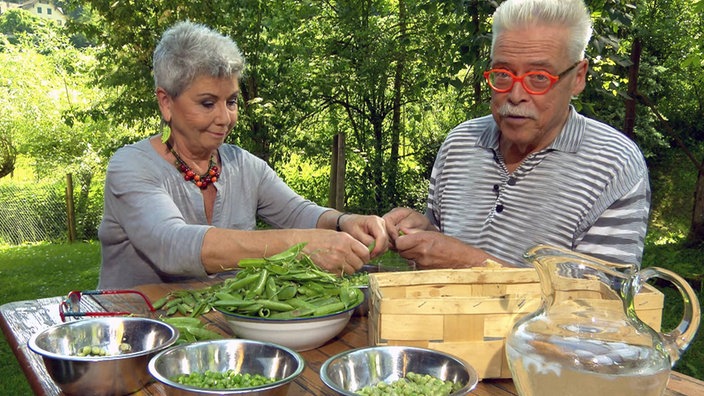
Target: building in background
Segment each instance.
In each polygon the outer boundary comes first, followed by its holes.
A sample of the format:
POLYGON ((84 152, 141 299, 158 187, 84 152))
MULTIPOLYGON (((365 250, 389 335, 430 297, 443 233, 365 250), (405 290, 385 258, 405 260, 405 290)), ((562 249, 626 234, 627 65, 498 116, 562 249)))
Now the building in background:
POLYGON ((39 17, 52 20, 62 27, 66 22, 67 18, 61 9, 55 5, 53 1, 49 0, 36 0, 32 1, 13 2, 9 1, 0 1, 0 15, 10 9, 17 8, 23 9, 39 17))

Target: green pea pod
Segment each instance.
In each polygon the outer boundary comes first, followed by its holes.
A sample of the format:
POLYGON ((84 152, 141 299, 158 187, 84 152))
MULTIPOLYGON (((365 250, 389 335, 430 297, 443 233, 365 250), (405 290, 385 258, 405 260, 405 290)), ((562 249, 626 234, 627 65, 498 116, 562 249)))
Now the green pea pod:
POLYGON ((300 271, 296 272, 290 271, 286 274, 281 275, 278 277, 282 280, 300 281, 311 280, 318 280, 319 276, 318 274, 305 271, 300 271))
POLYGON ((208 310, 209 308, 209 303, 204 300, 201 300, 197 302, 190 315, 192 317, 197 317, 205 313, 207 308, 208 310))
POLYGON ((326 294, 327 294, 326 291, 325 287, 321 284, 316 282, 307 282, 303 285, 317 295, 326 294))
POLYGON ((212 302, 211 304, 213 307, 224 308, 233 307, 235 308, 246 307, 251 305, 255 302, 251 300, 239 299, 231 299, 227 300, 223 299, 224 300, 217 300, 212 302))
POLYGON ((199 319, 191 317, 172 317, 168 318, 162 318, 161 320, 172 325, 176 327, 190 327, 199 326, 203 323, 199 319))
POLYGON ((310 303, 316 308, 327 305, 340 302, 340 299, 337 297, 330 297, 322 296, 322 297, 314 299, 309 300, 308 302, 310 303))
POLYGON ((313 315, 315 309, 301 308, 297 308, 290 311, 283 312, 279 312, 270 314, 269 319, 290 319, 303 317, 307 317, 313 315))
POLYGON ((168 296, 165 296, 157 300, 152 304, 153 308, 157 309, 157 310, 162 308, 163 307, 164 307, 168 300, 168 296))
POLYGON ((347 307, 349 307, 353 301, 352 300, 353 298, 356 302, 356 298, 354 295, 350 295, 348 287, 343 287, 345 288, 342 288, 340 293, 339 296, 342 303, 347 307))
POLYGON ((189 333, 193 335, 197 340, 212 340, 221 339, 224 337, 218 333, 209 330, 204 328, 198 327, 186 327, 185 330, 189 333))
POLYGON ((239 308, 237 312, 243 314, 249 314, 256 313, 262 308, 263 308, 261 304, 255 303, 250 302, 250 305, 243 306, 239 308))
POLYGON ((289 269, 286 267, 282 265, 274 263, 269 263, 266 267, 269 271, 275 274, 280 275, 285 275, 289 273, 289 269))
POLYGON ((266 283, 268 276, 268 271, 266 268, 262 268, 259 274, 259 278, 253 288, 246 291, 245 295, 246 299, 254 299, 259 297, 263 295, 265 289, 266 283))
POLYGON ((165 307, 168 311, 169 310, 173 307, 175 307, 179 305, 182 301, 182 298, 173 298, 164 305, 164 309, 165 307))
POLYGON ((238 267, 243 268, 261 268, 267 265, 268 261, 263 258, 245 258, 238 261, 238 267))
POLYGON ((245 274, 247 275, 241 278, 237 279, 229 279, 224 282, 224 289, 230 293, 235 292, 241 289, 246 287, 255 282, 259 279, 259 273, 252 274, 248 274, 243 271, 237 274, 245 274))
POLYGON ((340 299, 348 308, 354 306, 363 301, 364 297, 363 292, 359 288, 353 287, 342 287, 340 294, 340 299))
POLYGON ((286 300, 286 302, 296 308, 301 309, 308 309, 313 310, 316 306, 308 302, 301 298, 295 297, 290 299, 286 300))
POLYGON ((297 288, 294 283, 290 283, 286 285, 279 288, 278 295, 278 299, 283 301, 291 299, 295 297, 297 292, 297 288))
POLYGON ((183 296, 183 302, 188 305, 192 307, 196 304, 196 298, 200 298, 200 296, 196 293, 188 293, 183 296))
POLYGON ((189 311, 189 306, 183 303, 176 305, 178 311, 181 315, 188 316, 188 314, 192 311, 192 307, 191 309, 190 307, 191 311, 189 311))
POLYGON ((264 258, 269 262, 287 262, 295 259, 299 254, 302 250, 306 243, 299 243, 292 246, 288 249, 284 251, 274 255, 264 258))
POLYGON ((221 300, 242 300, 241 296, 240 296, 236 294, 228 293, 224 291, 218 291, 213 294, 216 299, 221 300))
POLYGON ((343 311, 346 307, 344 303, 340 302, 337 302, 321 306, 320 306, 314 310, 314 316, 321 316, 334 313, 343 311))
POLYGON ((259 317, 268 318, 271 312, 268 308, 262 308, 258 311, 258 315, 259 317))
POLYGON ((272 300, 277 300, 279 299, 278 294, 279 289, 277 285, 274 277, 269 276, 266 281, 265 289, 264 294, 267 299, 272 300))
POLYGON ((285 302, 262 299, 261 300, 257 300, 257 303, 262 305, 265 308, 276 311, 291 311, 295 307, 285 302))

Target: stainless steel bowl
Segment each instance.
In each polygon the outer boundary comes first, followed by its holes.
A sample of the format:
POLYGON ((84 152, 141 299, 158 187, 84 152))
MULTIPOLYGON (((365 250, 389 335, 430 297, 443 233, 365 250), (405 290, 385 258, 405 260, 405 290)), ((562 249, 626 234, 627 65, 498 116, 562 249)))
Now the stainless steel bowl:
POLYGON ((148 366, 149 371, 155 379, 166 386, 169 395, 239 395, 243 394, 254 395, 286 395, 291 382, 303 372, 305 365, 304 359, 296 352, 288 348, 275 344, 251 340, 235 339, 224 339, 222 340, 206 341, 180 345, 161 352, 152 358, 148 366), (216 372, 223 372, 231 369, 238 373, 259 374, 269 378, 277 378, 276 382, 259 387, 228 390, 221 390, 198 388, 180 384, 170 379, 179 374, 203 373, 206 369, 216 372))
POLYGON ((367 386, 374 385, 380 382, 391 383, 404 377, 407 373, 428 374, 443 380, 448 380, 461 383, 463 387, 451 396, 467 395, 478 384, 478 377, 474 368, 462 360, 446 353, 425 348, 398 346, 377 346, 361 348, 343 352, 330 358, 321 366, 320 375, 323 382, 330 388, 340 394, 354 396, 355 392, 367 386))
POLYGON ((149 360, 158 352, 174 344, 179 336, 178 330, 167 323, 154 319, 131 317, 105 317, 107 318, 84 319, 55 325, 32 336, 28 342, 28 347, 34 352, 42 356, 47 371, 59 388, 66 394, 84 395, 118 395, 132 393, 140 389, 151 380, 147 367, 149 360), (96 346, 107 352, 107 356, 78 356, 80 350, 86 346, 96 346), (129 345, 130 350, 121 349, 121 344, 129 345))

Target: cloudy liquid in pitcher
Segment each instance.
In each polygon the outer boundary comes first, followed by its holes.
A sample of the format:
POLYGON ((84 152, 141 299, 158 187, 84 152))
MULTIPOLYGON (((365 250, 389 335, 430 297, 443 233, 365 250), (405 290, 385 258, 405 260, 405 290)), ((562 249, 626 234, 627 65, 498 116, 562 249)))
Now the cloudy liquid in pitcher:
POLYGON ((670 367, 653 367, 643 363, 641 359, 652 353, 652 349, 622 344, 623 349, 606 353, 593 353, 603 349, 603 345, 586 345, 584 340, 572 342, 562 338, 559 345, 541 343, 541 349, 552 349, 548 360, 543 352, 538 353, 531 341, 517 345, 506 345, 513 375, 513 380, 522 396, 597 396, 624 395, 647 396, 662 396, 666 387, 670 371, 670 367), (560 348, 573 349, 580 358, 565 356, 559 360, 560 348), (586 367, 585 361, 592 363, 592 367, 586 367))

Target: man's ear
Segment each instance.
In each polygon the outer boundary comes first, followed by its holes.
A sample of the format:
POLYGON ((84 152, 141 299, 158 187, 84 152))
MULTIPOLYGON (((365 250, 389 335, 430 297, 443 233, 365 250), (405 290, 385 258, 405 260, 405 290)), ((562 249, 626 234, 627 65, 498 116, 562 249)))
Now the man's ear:
POLYGON ((589 63, 587 59, 583 59, 580 64, 576 68, 576 72, 575 83, 572 92, 572 96, 577 96, 585 89, 586 85, 586 81, 588 69, 588 65, 589 63))

